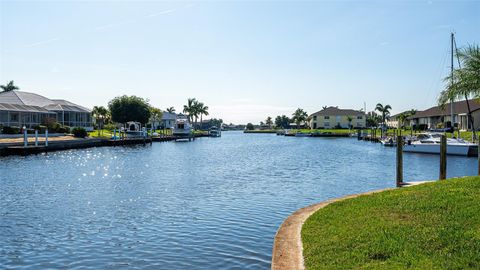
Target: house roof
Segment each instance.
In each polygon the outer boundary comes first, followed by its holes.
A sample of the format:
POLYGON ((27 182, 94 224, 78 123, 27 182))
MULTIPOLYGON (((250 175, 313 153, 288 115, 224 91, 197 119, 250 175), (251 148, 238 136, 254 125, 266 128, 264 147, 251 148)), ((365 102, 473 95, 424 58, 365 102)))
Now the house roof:
POLYGON ((347 109, 339 109, 341 108, 330 106, 332 107, 328 107, 317 112, 312 114, 311 116, 357 116, 364 115, 366 114, 362 111, 347 109))
POLYGON ((84 112, 88 113, 92 111, 84 107, 65 100, 57 99, 49 99, 43 96, 33 93, 21 91, 10 91, 6 92, 0 92, 0 103, 4 104, 24 106, 24 109, 26 109, 30 106, 32 110, 35 107, 40 107, 50 111, 63 111, 84 112))
POLYGON ((43 113, 52 114, 55 112, 52 112, 42 107, 36 106, 21 105, 17 104, 12 104, 0 103, 0 111, 5 111, 24 112, 28 112, 43 113))
MULTIPOLYGON (((423 118, 427 117, 431 117, 446 116, 451 114, 451 108, 450 104, 446 104, 443 109, 439 106, 432 107, 423 111, 419 111, 414 115, 408 118, 410 119, 423 118)), ((461 101, 453 102, 453 110, 454 114, 467 114, 468 112, 467 102, 465 100, 461 101)), ((480 109, 480 102, 473 100, 469 100, 470 108, 472 112, 480 109)))
POLYGON ((175 113, 170 113, 166 111, 163 111, 162 118, 162 120, 175 120, 177 118, 177 114, 175 113))

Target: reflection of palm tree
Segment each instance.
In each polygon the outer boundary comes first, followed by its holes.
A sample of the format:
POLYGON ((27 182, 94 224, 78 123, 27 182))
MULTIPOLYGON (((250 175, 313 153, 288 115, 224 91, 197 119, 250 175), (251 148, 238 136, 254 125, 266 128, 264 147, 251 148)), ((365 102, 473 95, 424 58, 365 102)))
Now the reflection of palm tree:
POLYGON ((0 85, 0 88, 3 89, 3 92, 7 92, 16 90, 20 90, 18 89, 20 88, 14 85, 14 81, 13 80, 9 82, 5 85, 0 85))

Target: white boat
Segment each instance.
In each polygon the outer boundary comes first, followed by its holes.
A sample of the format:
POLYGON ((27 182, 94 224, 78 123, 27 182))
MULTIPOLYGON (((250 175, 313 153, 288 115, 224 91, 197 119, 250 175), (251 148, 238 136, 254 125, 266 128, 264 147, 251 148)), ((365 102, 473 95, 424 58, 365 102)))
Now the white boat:
POLYGON ((295 137, 311 137, 311 133, 305 133, 297 132, 295 135, 295 137))
POLYGON ((212 137, 221 137, 221 130, 216 127, 217 126, 212 126, 209 131, 209 136, 212 137))
POLYGON ((391 147, 396 146, 396 143, 392 137, 387 137, 381 140, 380 141, 383 146, 391 147))
POLYGON ((177 137, 177 141, 184 139, 191 140, 193 137, 193 132, 191 126, 187 118, 177 118, 172 132, 173 136, 177 137))
MULTIPOLYGON (((433 154, 440 154, 440 142, 442 134, 436 133, 422 133, 413 138, 406 143, 403 147, 404 152, 424 153, 433 154)), ((451 138, 447 138, 447 155, 473 156, 478 153, 478 147, 477 145, 462 139, 451 138)))

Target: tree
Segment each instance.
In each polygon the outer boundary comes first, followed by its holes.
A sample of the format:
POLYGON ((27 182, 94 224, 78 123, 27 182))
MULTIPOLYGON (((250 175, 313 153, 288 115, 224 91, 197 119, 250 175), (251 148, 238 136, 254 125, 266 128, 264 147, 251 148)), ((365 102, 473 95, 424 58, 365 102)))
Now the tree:
POLYGON ((272 118, 269 116, 266 118, 265 124, 269 126, 269 128, 271 128, 273 124, 272 118))
POLYGON ((456 51, 459 67, 454 72, 445 78, 446 86, 439 96, 438 102, 441 107, 444 107, 446 103, 461 99, 465 99, 467 103, 469 121, 473 131, 473 138, 476 139, 474 124, 469 102, 469 98, 473 98, 477 99, 480 98, 480 45, 470 45, 466 47, 456 51))
POLYGON ((169 113, 175 113, 175 111, 176 111, 174 107, 170 107, 165 110, 169 113))
POLYGON ((150 119, 152 127, 152 130, 156 130, 156 128, 155 123, 161 120, 162 118, 163 112, 159 108, 151 107, 150 108, 150 115, 151 113, 150 119))
POLYGON ((353 120, 353 117, 351 116, 347 116, 347 120, 349 124, 349 129, 353 128, 352 127, 352 124, 351 124, 353 120))
POLYGON ((103 128, 107 118, 109 114, 108 109, 103 106, 94 106, 92 112, 92 116, 95 120, 96 123, 101 131, 99 132, 103 133, 103 128))
POLYGON ((9 82, 5 85, 0 85, 0 88, 4 90, 1 92, 8 92, 10 91, 19 90, 20 88, 14 85, 14 81, 13 80, 9 82))
POLYGON ((189 98, 187 101, 187 105, 184 105, 183 113, 187 114, 188 120, 191 122, 193 122, 194 117, 197 113, 197 105, 198 103, 196 99, 194 98, 189 98))
POLYGON ((275 119, 275 126, 278 128, 282 128, 286 129, 289 128, 290 120, 287 116, 283 115, 281 116, 277 116, 275 119))
POLYGON ((129 121, 135 121, 140 123, 145 124, 149 121, 151 115, 150 106, 147 100, 136 96, 129 96, 125 95, 123 96, 117 97, 110 101, 108 105, 112 117, 112 121, 119 123, 125 123, 129 121))
POLYGON ((197 108, 199 115, 200 113, 200 125, 202 125, 203 121, 202 115, 203 117, 203 115, 208 116, 209 114, 208 109, 209 111, 209 107, 203 104, 205 103, 201 102, 200 102, 197 104, 198 108, 197 108))
POLYGON ((384 106, 380 103, 379 102, 376 106, 375 110, 379 111, 382 115, 382 121, 384 125, 386 121, 386 117, 389 116, 390 112, 390 110, 393 108, 388 104, 384 106))
POLYGON ((252 123, 248 123, 246 126, 246 129, 249 130, 254 130, 254 125, 252 123))
POLYGON ((299 128, 301 123, 305 121, 307 121, 306 120, 308 116, 307 112, 300 108, 298 108, 292 115, 292 119, 296 124, 298 130, 299 128))

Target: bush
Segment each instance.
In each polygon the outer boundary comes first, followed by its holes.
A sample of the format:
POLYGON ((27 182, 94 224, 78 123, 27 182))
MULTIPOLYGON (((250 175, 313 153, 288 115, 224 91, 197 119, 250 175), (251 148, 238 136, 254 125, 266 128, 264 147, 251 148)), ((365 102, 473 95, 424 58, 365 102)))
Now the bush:
POLYGON ((19 134, 20 132, 20 128, 18 127, 13 126, 9 127, 10 126, 6 126, 2 128, 2 133, 5 134, 19 134))
POLYGON ((249 130, 254 130, 254 125, 252 123, 248 123, 246 126, 246 129, 249 130))
POLYGON ((112 131, 116 128, 116 125, 112 124, 106 124, 104 127, 104 129, 112 131))
POLYGON ((84 128, 80 127, 76 127, 72 129, 72 135, 73 133, 74 137, 81 138, 85 138, 87 136, 87 132, 84 128))

